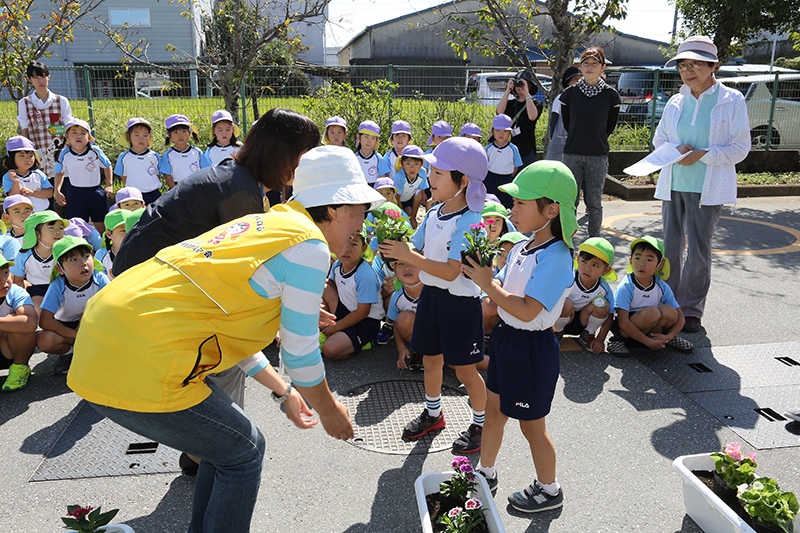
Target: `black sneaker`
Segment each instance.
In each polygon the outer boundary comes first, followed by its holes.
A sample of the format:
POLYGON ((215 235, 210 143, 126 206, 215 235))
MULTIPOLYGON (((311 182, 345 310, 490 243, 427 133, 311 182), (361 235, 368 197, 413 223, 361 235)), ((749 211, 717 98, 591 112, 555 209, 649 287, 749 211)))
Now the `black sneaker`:
POLYGON ((608 353, 614 355, 622 357, 626 357, 631 355, 630 350, 625 343, 620 337, 613 337, 608 343, 606 349, 608 353))
POLYGON ((417 352, 413 351, 410 358, 408 365, 408 369, 414 371, 423 371, 424 369, 423 356, 417 352))
POLYGON ((378 345, 387 345, 390 340, 394 338, 393 329, 393 325, 386 323, 384 323, 379 332, 376 341, 378 345))
POLYGON ((563 491, 559 489, 558 494, 553 496, 545 492, 537 480, 522 491, 514 493, 507 498, 511 506, 520 511, 528 513, 532 513, 555 509, 563 505, 563 491))
POLYGON ((498 480, 498 476, 496 472, 493 477, 489 477, 484 474, 480 469, 476 471, 482 476, 483 476, 486 481, 491 493, 494 495, 497 490, 499 481, 498 480))
POLYGON ((406 425, 403 432, 403 438, 413 440, 420 438, 432 431, 441 429, 445 427, 446 423, 442 411, 438 417, 433 417, 428 414, 427 408, 423 408, 422 413, 416 418, 406 425))
POLYGON ((675 336, 674 338, 666 343, 666 345, 684 353, 688 353, 692 352, 694 347, 692 343, 681 337, 675 336))
POLYGON ((68 373, 71 363, 73 355, 71 354, 67 354, 65 355, 58 355, 58 359, 54 365, 51 371, 52 375, 64 375, 68 373))
POLYGON ((483 427, 476 424, 471 424, 467 430, 461 433, 461 435, 453 442, 452 451, 455 454, 468 454, 480 452, 481 447, 482 433, 483 427))
POLYGON ((200 465, 193 460, 185 453, 181 453, 179 457, 179 465, 181 469, 182 474, 188 476, 196 476, 199 466, 200 465))

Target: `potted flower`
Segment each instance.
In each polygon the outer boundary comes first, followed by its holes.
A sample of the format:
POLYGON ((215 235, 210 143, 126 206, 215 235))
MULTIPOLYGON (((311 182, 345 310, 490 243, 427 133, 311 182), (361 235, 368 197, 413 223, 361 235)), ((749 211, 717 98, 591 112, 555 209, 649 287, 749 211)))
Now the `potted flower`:
POLYGON ((98 532, 113 533, 134 533, 134 530, 128 526, 123 524, 108 524, 118 513, 120 509, 116 509, 103 513, 101 511, 101 506, 96 509, 92 507, 84 507, 77 505, 67 505, 67 517, 61 517, 65 529, 72 533, 94 533, 98 532))
MULTIPOLYGON (((371 232, 377 240, 378 244, 388 240, 402 241, 407 240, 410 235, 413 231, 408 216, 401 211, 388 207, 382 207, 370 212, 372 220, 367 219, 365 223, 367 227, 371 228, 371 232)), ((384 262, 387 263, 394 259, 384 257, 384 262)))
POLYGON ((482 509, 482 502, 476 498, 470 498, 465 502, 464 507, 455 507, 440 517, 437 523, 443 525, 445 533, 465 533, 481 531, 486 531, 485 524, 486 521, 482 509), (479 529, 482 525, 484 529, 479 529))
POLYGON ((738 498, 747 514, 753 521, 753 528, 758 533, 794 533, 793 522, 800 508, 795 493, 782 491, 776 481, 770 478, 763 477, 753 480, 750 484, 742 483, 738 489, 738 498))
POLYGON ((461 251, 462 263, 470 265, 466 258, 470 257, 482 267, 490 265, 498 251, 498 245, 489 239, 489 234, 487 224, 483 222, 470 225, 470 230, 464 233, 468 243, 465 249, 461 251))
POLYGON ((720 452, 711 453, 715 465, 714 482, 714 492, 728 505, 735 509, 737 488, 741 485, 751 483, 755 478, 756 465, 754 452, 745 457, 741 451, 741 444, 737 442, 731 442, 720 452))

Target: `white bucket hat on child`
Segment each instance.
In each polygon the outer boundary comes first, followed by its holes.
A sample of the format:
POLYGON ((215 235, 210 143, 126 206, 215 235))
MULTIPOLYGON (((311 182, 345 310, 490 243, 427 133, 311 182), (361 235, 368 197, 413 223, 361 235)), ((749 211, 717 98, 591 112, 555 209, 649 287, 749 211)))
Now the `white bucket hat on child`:
POLYGON ((342 204, 348 205, 361 204, 368 204, 367 210, 370 211, 385 203, 385 198, 366 182, 363 171, 355 155, 349 148, 327 145, 312 149, 303 155, 296 170, 293 183, 294 193, 290 200, 296 200, 306 208, 320 206, 342 204))

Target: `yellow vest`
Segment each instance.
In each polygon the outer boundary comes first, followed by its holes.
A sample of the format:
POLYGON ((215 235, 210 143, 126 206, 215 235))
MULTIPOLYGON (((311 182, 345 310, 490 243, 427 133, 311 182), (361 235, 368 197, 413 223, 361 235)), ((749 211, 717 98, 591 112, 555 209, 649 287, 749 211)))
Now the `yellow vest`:
POLYGON ((68 384, 77 394, 93 403, 140 412, 170 412, 185 409, 203 401, 211 392, 204 382, 206 375, 227 369, 269 344, 278 332, 280 317, 280 299, 267 299, 257 294, 248 281, 263 263, 292 246, 308 240, 326 240, 300 203, 291 202, 273 207, 268 213, 248 215, 216 228, 197 237, 163 249, 152 259, 126 271, 89 301, 78 333, 68 384))

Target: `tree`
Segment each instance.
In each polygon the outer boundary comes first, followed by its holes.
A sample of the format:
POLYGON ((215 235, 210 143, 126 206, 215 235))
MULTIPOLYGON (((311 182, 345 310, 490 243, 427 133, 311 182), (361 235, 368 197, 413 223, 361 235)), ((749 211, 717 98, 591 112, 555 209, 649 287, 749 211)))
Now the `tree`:
POLYGON ((0 0, 0 72, 0 82, 13 100, 18 101, 32 89, 25 79, 25 70, 30 63, 51 56, 50 47, 55 44, 73 41, 73 27, 100 4, 103 0, 50 0, 51 8, 43 10, 41 26, 30 28, 34 0, 0 0))
POLYGON ((796 30, 800 25, 800 0, 674 0, 683 17, 682 35, 702 34, 712 37, 717 47, 720 63, 724 64, 732 56, 740 52, 742 44, 762 31, 777 32, 796 30))
MULTIPOLYGON (((189 63, 202 72, 222 94, 227 109, 234 117, 238 117, 242 81, 247 79, 250 69, 257 64, 271 43, 279 43, 291 50, 298 50, 301 45, 299 37, 291 27, 296 23, 325 16, 325 9, 331 0, 217 0, 208 7, 209 2, 200 0, 165 0, 185 6, 184 15, 199 25, 198 29, 205 37, 205 53, 199 57, 173 46, 167 47, 183 62, 189 63)), ((131 29, 116 30, 100 17, 94 17, 96 24, 94 28, 107 36, 110 42, 122 52, 124 61, 153 66, 147 57, 147 43, 143 38, 133 42, 131 29)))
POLYGON ((445 31, 448 42, 455 52, 465 58, 468 50, 490 57, 505 56, 513 67, 534 71, 527 51, 540 52, 547 60, 553 74, 553 82, 548 91, 536 80, 540 90, 545 93, 551 102, 562 91, 561 78, 566 69, 573 64, 577 48, 600 30, 608 19, 623 19, 626 15, 625 6, 626 0, 546 0, 542 3, 535 0, 479 0, 477 9, 465 10, 454 2, 455 11, 444 16, 458 26, 445 31), (547 18, 552 22, 552 35, 542 36, 542 27, 547 18))

